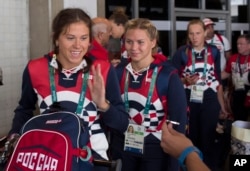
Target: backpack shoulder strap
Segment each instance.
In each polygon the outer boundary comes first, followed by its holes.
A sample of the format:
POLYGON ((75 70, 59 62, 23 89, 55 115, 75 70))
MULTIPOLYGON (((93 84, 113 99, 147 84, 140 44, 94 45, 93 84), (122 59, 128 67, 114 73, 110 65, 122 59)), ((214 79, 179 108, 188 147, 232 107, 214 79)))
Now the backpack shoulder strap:
POLYGON ((223 46, 224 46, 224 44, 221 34, 217 33, 216 34, 223 46))

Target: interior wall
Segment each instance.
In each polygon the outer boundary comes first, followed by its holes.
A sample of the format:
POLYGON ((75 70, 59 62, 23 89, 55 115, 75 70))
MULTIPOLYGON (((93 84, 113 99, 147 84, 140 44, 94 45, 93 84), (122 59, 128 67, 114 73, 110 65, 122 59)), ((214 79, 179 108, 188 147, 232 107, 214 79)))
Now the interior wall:
POLYGON ((96 0, 92 0, 91 2, 88 0, 30 0, 29 3, 29 13, 30 22, 29 26, 30 34, 30 58, 32 59, 37 58, 45 54, 51 50, 52 50, 51 35, 51 24, 53 20, 53 19, 60 10, 69 7, 78 7, 84 10, 92 17, 96 17, 97 15, 97 2, 96 0))
POLYGON ((1 53, 0 58, 0 66, 3 71, 3 81, 4 85, 0 87, 0 137, 6 135, 10 129, 14 113, 14 109, 17 107, 21 94, 22 73, 29 60, 32 59, 37 58, 45 54, 51 50, 51 24, 54 17, 58 12, 60 10, 67 7, 79 7, 87 11, 91 17, 97 17, 97 4, 96 0, 19 0, 0 0, 0 33, 1 37, 0 42, 0 49, 1 53))
MULTIPOLYGON (((64 8, 73 7, 77 7, 82 9, 92 18, 97 16, 97 10, 98 12, 97 5, 97 1, 99 0, 64 0, 64 8)), ((101 0, 103 1, 105 0, 101 0)))
POLYGON ((59 10, 63 9, 63 0, 30 0, 29 3, 29 17, 30 23, 29 21, 30 41, 30 58, 32 59, 40 57, 45 54, 49 52, 51 49, 51 24, 52 20, 59 10))
POLYGON ((49 20, 49 11, 48 6, 49 1, 45 0, 30 0, 29 5, 29 15, 30 21, 29 25, 30 37, 30 57, 33 58, 37 58, 44 54, 48 51, 50 47, 50 43, 49 26, 48 24, 49 20))
POLYGON ((3 81, 4 85, 0 87, 0 137, 6 134, 10 129, 15 107, 16 107, 19 99, 20 98, 21 88, 22 73, 27 63, 29 55, 29 34, 28 25, 29 21, 28 12, 28 0, 0 0, 0 33, 1 37, 0 42, 0 53, 1 51, 0 60, 0 66, 3 71, 3 81))

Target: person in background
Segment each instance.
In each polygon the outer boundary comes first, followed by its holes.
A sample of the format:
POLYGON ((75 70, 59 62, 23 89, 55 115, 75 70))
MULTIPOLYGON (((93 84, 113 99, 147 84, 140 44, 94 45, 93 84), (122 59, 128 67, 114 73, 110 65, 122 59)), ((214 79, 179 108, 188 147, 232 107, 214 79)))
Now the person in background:
POLYGON ((109 21, 105 18, 99 17, 97 17, 92 19, 93 24, 92 27, 92 37, 93 35, 92 45, 89 52, 90 55, 95 57, 99 59, 103 59, 104 60, 109 61, 107 48, 109 40, 111 33, 111 26, 109 21))
POLYGON ((116 66, 120 63, 122 58, 127 58, 127 52, 125 51, 124 42, 124 37, 125 25, 129 19, 125 12, 125 8, 121 7, 117 7, 113 12, 113 14, 108 18, 111 24, 112 29, 111 34, 112 34, 112 38, 117 40, 118 38, 120 42, 120 51, 119 56, 113 59, 113 57, 112 56, 110 60, 113 65, 116 66))
POLYGON ((166 153, 180 160, 183 160, 182 167, 186 167, 187 171, 210 171, 210 170, 202 160, 201 155, 202 155, 200 151, 195 147, 194 146, 190 139, 188 139, 185 135, 178 132, 173 129, 173 126, 170 122, 167 126, 167 124, 163 124, 162 127, 162 131, 161 146, 166 153), (189 151, 188 152, 188 153, 185 152, 189 151))
MULTIPOLYGON (((108 127, 122 133, 127 130, 128 122, 128 115, 125 110, 120 94, 118 80, 114 69, 109 62, 102 60, 98 60, 98 57, 94 57, 86 56, 92 41, 92 22, 90 17, 82 10, 78 8, 67 8, 60 11, 53 20, 52 27, 53 51, 37 59, 29 61, 23 73, 22 92, 17 109, 16 107, 11 129, 9 132, 9 139, 20 133, 21 128, 27 120, 33 117, 33 112, 36 108, 37 103, 41 114, 49 113, 51 107, 56 103, 65 111, 76 113, 89 128, 90 140, 93 156, 96 159, 100 159, 109 160, 106 152, 109 146, 106 137, 102 128, 100 122, 104 123, 108 127), (51 84, 55 84, 54 93, 51 89, 51 84), (80 103, 79 99, 81 96, 85 102, 80 103), (83 85, 87 86, 86 90, 82 89, 83 85), (79 107, 81 110, 77 110, 79 107)), ((94 168, 95 171, 99 169, 94 168)))
POLYGON ((237 40, 237 45, 238 53, 231 56, 227 63, 225 70, 222 73, 222 79, 228 78, 231 77, 234 89, 233 88, 232 99, 232 111, 234 116, 234 120, 240 120, 247 121, 248 119, 249 110, 250 106, 250 73, 249 75, 250 69, 250 35, 246 34, 242 35, 240 35, 237 40))
MULTIPOLYGON (((221 58, 220 63, 221 71, 223 71, 224 70, 226 65, 226 61, 230 58, 231 54, 231 46, 227 38, 219 33, 215 32, 214 27, 215 23, 209 18, 204 18, 203 21, 206 27, 206 33, 207 31, 206 37, 206 41, 209 45, 210 44, 214 45, 219 49, 221 58)), ((222 83, 224 87, 226 87, 228 83, 228 80, 222 80, 222 83)))
POLYGON ((138 141, 132 142, 132 144, 138 144, 138 146, 130 147, 125 146, 130 143, 131 139, 126 139, 126 134, 124 139, 124 135, 116 134, 114 139, 118 140, 116 150, 121 150, 115 154, 120 153, 122 161, 122 171, 150 171, 154 170, 161 171, 179 171, 179 166, 178 161, 165 153, 160 146, 161 136, 161 127, 167 119, 178 122, 180 123, 174 127, 178 131, 184 133, 187 121, 187 106, 185 94, 183 86, 175 68, 164 58, 159 57, 153 53, 153 49, 157 47, 158 32, 155 26, 148 19, 139 18, 128 21, 125 27, 124 41, 126 50, 130 58, 125 62, 120 63, 116 68, 118 77, 120 80, 120 84, 121 96, 125 104, 125 107, 130 116, 130 125, 133 125, 135 132, 132 136, 136 136, 138 141))
POLYGON ((111 36, 110 35, 109 44, 108 42, 108 47, 109 61, 112 62, 112 63, 115 67, 120 61, 121 55, 121 42, 120 38, 116 38, 116 39, 111 36))
POLYGON ((189 129, 188 136, 192 141, 204 154, 204 162, 208 165, 210 169, 215 170, 217 166, 216 150, 215 149, 216 128, 219 118, 219 114, 222 113, 227 114, 224 104, 221 82, 220 57, 220 52, 216 47, 206 43, 205 41, 206 33, 206 28, 203 22, 199 19, 195 19, 190 21, 187 27, 187 34, 189 42, 188 44, 180 47, 175 53, 172 59, 173 64, 177 68, 184 87, 186 91, 186 95, 189 108, 189 129))

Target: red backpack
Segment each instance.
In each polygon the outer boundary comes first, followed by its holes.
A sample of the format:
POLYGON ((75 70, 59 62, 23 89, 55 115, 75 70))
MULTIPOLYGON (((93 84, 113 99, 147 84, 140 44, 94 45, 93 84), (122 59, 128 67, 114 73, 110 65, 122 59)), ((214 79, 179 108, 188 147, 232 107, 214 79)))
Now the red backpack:
POLYGON ((32 118, 24 125, 21 132, 21 136, 18 141, 16 145, 12 155, 8 162, 6 169, 8 171, 16 171, 14 170, 23 171, 78 171, 80 170, 89 171, 92 169, 93 165, 91 161, 92 159, 91 151, 89 145, 89 133, 87 127, 88 126, 84 126, 80 119, 76 114, 68 112, 61 111, 52 113, 39 115, 32 118))

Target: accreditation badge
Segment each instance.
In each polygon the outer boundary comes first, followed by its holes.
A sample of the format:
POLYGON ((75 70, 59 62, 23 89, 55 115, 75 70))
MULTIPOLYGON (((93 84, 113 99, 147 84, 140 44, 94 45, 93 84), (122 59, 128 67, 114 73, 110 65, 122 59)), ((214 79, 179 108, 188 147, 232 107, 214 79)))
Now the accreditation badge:
POLYGON ((195 84, 197 85, 192 85, 191 90, 190 98, 190 102, 201 103, 203 102, 204 92, 204 85, 199 85, 195 84))
POLYGON ((245 89, 244 82, 242 78, 243 77, 236 76, 234 77, 233 77, 235 85, 235 90, 244 90, 245 89))
POLYGON ((143 154, 144 144, 144 137, 145 127, 140 125, 133 124, 129 124, 127 131, 126 130, 125 134, 124 151, 127 151, 136 153, 143 154))

